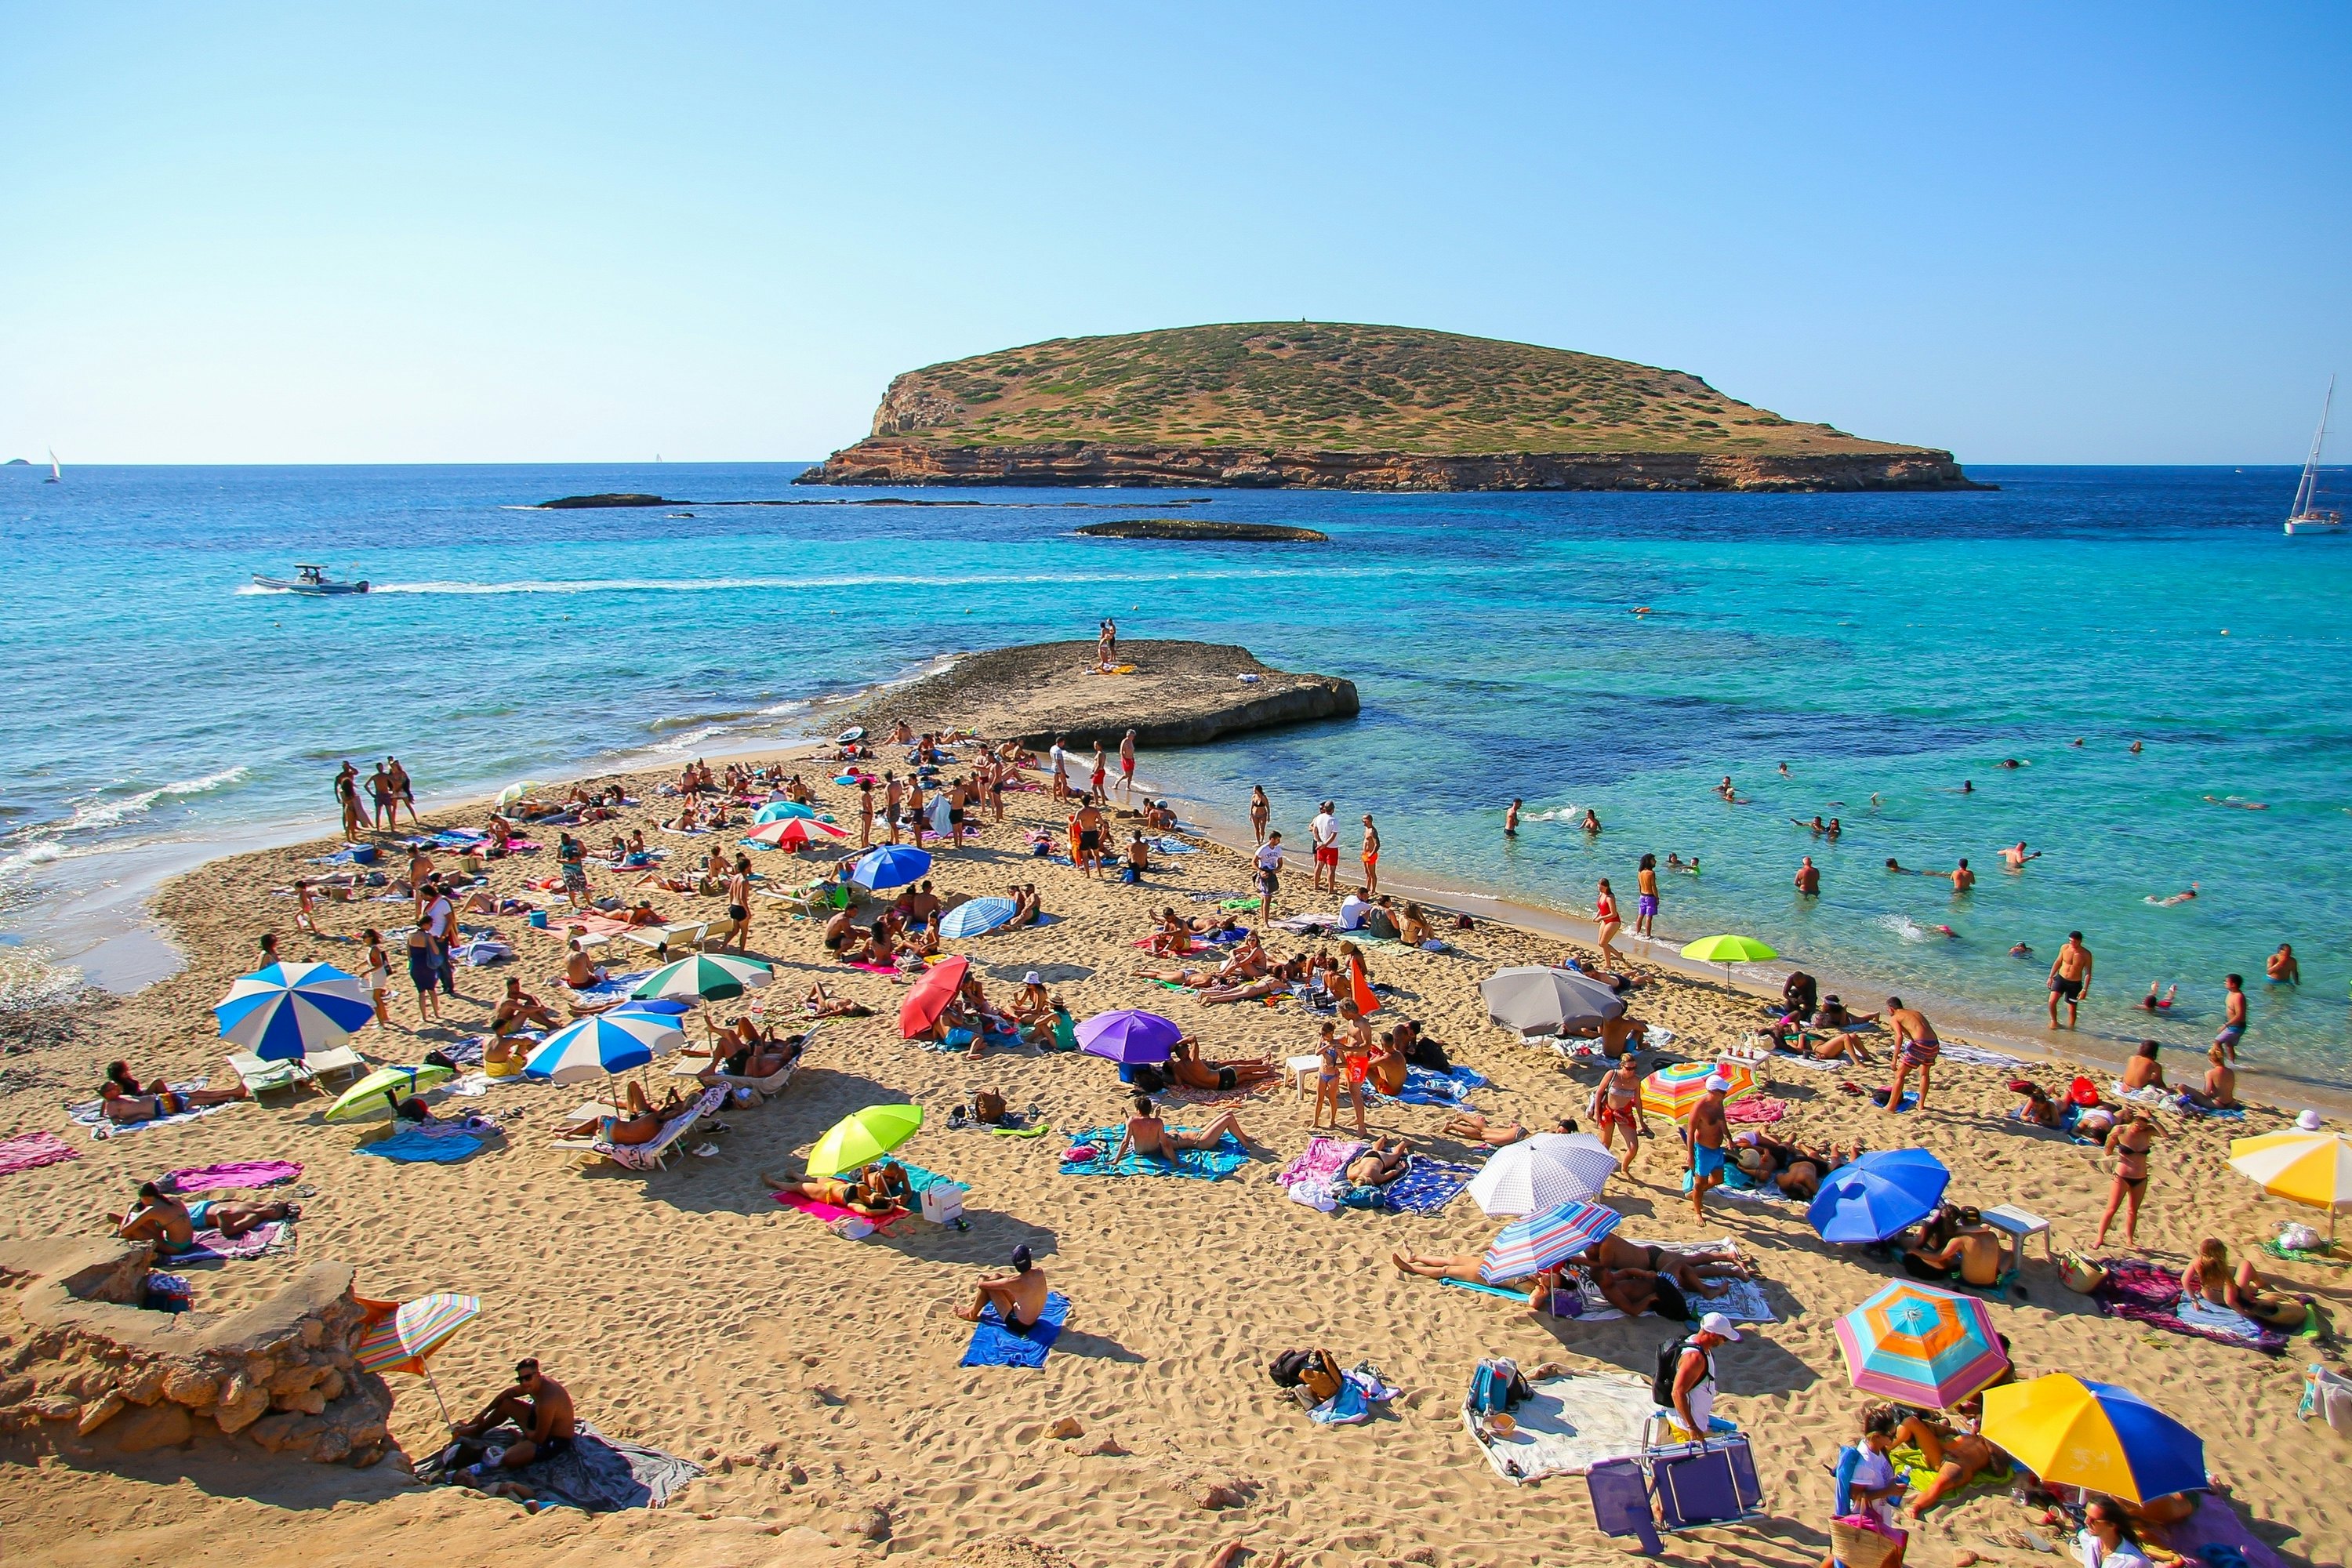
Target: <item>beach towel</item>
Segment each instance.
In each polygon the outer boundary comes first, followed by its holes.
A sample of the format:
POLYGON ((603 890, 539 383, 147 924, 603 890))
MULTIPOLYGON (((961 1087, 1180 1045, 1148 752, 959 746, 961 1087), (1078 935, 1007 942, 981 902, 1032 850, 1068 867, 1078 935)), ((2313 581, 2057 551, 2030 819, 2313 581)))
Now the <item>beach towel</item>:
POLYGON ((2259 1244, 2263 1251, 2283 1260, 2339 1268, 2352 1266, 2352 1262, 2327 1250, 2307 1250, 2290 1247, 2276 1240, 2266 1240, 2259 1244))
POLYGON ((257 1161, 208 1165, 173 1170, 156 1179, 161 1189, 170 1194, 225 1188, 259 1188, 291 1181, 299 1177, 304 1167, 299 1163, 281 1161, 257 1161))
POLYGON ((272 1221, 257 1225, 238 1237, 231 1238, 215 1229, 198 1230, 194 1234, 194 1246, 191 1249, 158 1254, 177 1265, 205 1261, 255 1258, 294 1242, 290 1226, 284 1221, 272 1221))
POLYGON ((959 1364, 965 1366, 1003 1366, 1042 1368, 1050 1349, 1066 1321, 1070 1304, 1059 1292, 1050 1292, 1037 1323, 1024 1335, 1015 1335, 1004 1329, 1003 1318, 992 1302, 985 1307, 959 1364))
POLYGON ((1517 1289, 1489 1284, 1482 1281, 1467 1281, 1451 1278, 1439 1278, 1438 1284, 1486 1294, 1525 1306, 1528 1304, 1528 1289, 1524 1283, 1517 1289))
POLYGON ((2181 1289, 2176 1274, 2137 1258, 2093 1259, 2106 1274, 2091 1294, 2107 1315, 2127 1319, 2164 1331, 2278 1354, 2285 1348, 2286 1337, 2231 1311, 2222 1320, 2194 1311, 2185 1315, 2180 1309, 2181 1289))
POLYGON ((0 1174, 14 1173, 78 1158, 78 1153, 64 1140, 47 1131, 33 1131, 0 1141, 0 1174))
POLYGON ((2183 1115, 2204 1119, 2229 1120, 2242 1120, 2246 1113, 2243 1107, 2216 1108, 2204 1107, 2184 1097, 2178 1097, 2171 1103, 2169 1108, 2183 1115))
MULTIPOLYGON (((69 1104, 66 1107, 69 1119, 90 1129, 93 1139, 105 1139, 146 1129, 203 1118, 226 1109, 236 1101, 195 1107, 174 1115, 134 1122, 110 1121, 103 1113, 103 1100, 94 1100, 89 1101, 69 1104)), ((188 1095, 207 1086, 208 1079, 198 1079, 184 1083, 173 1083, 168 1086, 175 1093, 188 1095)))
POLYGON ((1713 1191, 1718 1194, 1747 1202, 1794 1202, 1769 1177, 1759 1181, 1735 1164, 1727 1163, 1724 1171, 1725 1181, 1713 1191))
POLYGON ((1969 1065, 2004 1069, 2015 1068, 2024 1065, 2023 1060, 2012 1056, 1945 1038, 1940 1043, 1939 1058, 1969 1065))
POLYGON ((413 1126, 359 1147, 357 1153, 385 1158, 397 1163, 453 1163, 462 1162, 479 1151, 488 1141, 488 1133, 479 1135, 457 1123, 436 1122, 413 1126))
POLYGON ((1400 1212, 1433 1213, 1448 1205, 1477 1173, 1479 1166, 1443 1161, 1416 1152, 1411 1156, 1406 1171, 1381 1191, 1384 1207, 1400 1212))
MULTIPOLYGON (((1720 1297, 1692 1293, 1688 1298, 1694 1323, 1700 1313, 1718 1310, 1733 1322, 1767 1322, 1778 1321, 1759 1281, 1748 1278, 1720 1281, 1729 1287, 1720 1297)), ((1584 1321, 1605 1321, 1622 1318, 1625 1314, 1610 1304, 1580 1269, 1574 1274, 1579 1286, 1579 1310, 1574 1315, 1584 1321)), ((1653 1238, 1632 1241, 1636 1247, 1655 1245, 1675 1251, 1674 1242, 1653 1238)), ((1727 1236, 1712 1245, 1737 1252, 1736 1239, 1727 1236)))
POLYGON ((1249 1159, 1245 1150, 1231 1133, 1224 1134, 1214 1150, 1183 1150, 1173 1163, 1157 1156, 1143 1156, 1131 1152, 1115 1164, 1108 1158, 1125 1135, 1124 1125, 1114 1125, 1089 1132, 1073 1141, 1073 1147, 1087 1143, 1099 1151, 1091 1160, 1071 1161, 1066 1152, 1060 1168, 1064 1173, 1105 1176, 1177 1176, 1214 1181, 1236 1171, 1249 1159))
MULTIPOLYGON (((1915 1091, 1906 1091, 1899 1104, 1894 1110, 1898 1114, 1915 1110, 1918 1104, 1919 1095, 1915 1091)), ((1868 1098, 1875 1104, 1885 1108, 1887 1091, 1884 1089, 1870 1090, 1868 1098)))
POLYGON ((1530 1396, 1510 1410, 1516 1427, 1511 1433, 1480 1436, 1475 1421, 1465 1421, 1498 1474, 1516 1484, 1554 1475, 1580 1475, 1604 1460, 1643 1453, 1647 1423, 1654 1409, 1646 1382, 1621 1373, 1568 1374, 1533 1382, 1530 1396))
POLYGON ((2150 1539, 2169 1548, 2189 1563, 2205 1564, 2209 1568, 2284 1568, 2284 1560, 2270 1547, 2254 1536, 2229 1502, 2209 1492, 2199 1495, 2196 1510, 2189 1519, 2166 1526, 2143 1526, 2150 1539))
POLYGON ((1727 1106, 1725 1111, 1726 1121, 1737 1123, 1768 1124, 1779 1121, 1784 1118, 1790 1109, 1787 1102, 1768 1096, 1740 1100, 1727 1106))
MULTIPOLYGON (((662 1507, 683 1488, 706 1473, 701 1466, 659 1450, 605 1436, 585 1422, 577 1422, 571 1445, 562 1452, 499 1474, 534 1492, 541 1502, 572 1507, 591 1512, 609 1512, 627 1509, 662 1507)), ((454 1446, 418 1468, 418 1479, 430 1482, 472 1485, 474 1479, 457 1466, 461 1456, 454 1446)), ((494 1429, 480 1441, 502 1448, 520 1440, 521 1433, 510 1425, 494 1429)))
POLYGON ((800 1194, 778 1192, 771 1194, 781 1204, 814 1217, 829 1227, 842 1219, 856 1219, 872 1226, 875 1233, 887 1234, 888 1226, 908 1216, 908 1211, 903 1208, 895 1208, 886 1215, 877 1216, 862 1215, 847 1208, 809 1198, 800 1194))
MULTIPOLYGON (((1923 1450, 1912 1445, 1899 1445, 1890 1448, 1886 1456, 1894 1470, 1915 1491, 1923 1489, 1938 1475, 1938 1467, 1928 1464, 1923 1450)), ((1999 1461, 1980 1470, 1964 1486, 1945 1495, 1955 1500, 1979 1490, 1991 1491, 2006 1487, 2011 1479, 2011 1466, 1999 1461)))
POLYGON ((1339 1173, 1366 1146, 1362 1142, 1318 1135, 1311 1137, 1306 1149, 1283 1167, 1274 1179, 1278 1185, 1289 1187, 1306 1181, 1319 1181, 1327 1184, 1339 1173))
POLYGON ((1475 1111, 1476 1108, 1465 1098, 1470 1091, 1487 1086, 1489 1080, 1473 1069, 1457 1066, 1445 1074, 1417 1067, 1408 1067, 1403 1089, 1395 1096, 1384 1095, 1366 1085, 1368 1098, 1374 1100, 1441 1107, 1454 1110, 1475 1111))

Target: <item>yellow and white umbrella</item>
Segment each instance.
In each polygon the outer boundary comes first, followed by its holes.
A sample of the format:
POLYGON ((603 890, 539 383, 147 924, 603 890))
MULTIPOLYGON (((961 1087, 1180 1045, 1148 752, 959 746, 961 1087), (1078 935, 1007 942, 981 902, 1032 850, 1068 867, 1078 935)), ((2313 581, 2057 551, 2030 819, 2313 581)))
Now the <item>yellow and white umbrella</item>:
POLYGON ((2270 1194, 2305 1205, 2329 1209, 2333 1239, 2336 1214, 2352 1205, 2352 1146, 2339 1131, 2291 1130, 2231 1141, 2229 1164, 2270 1194))

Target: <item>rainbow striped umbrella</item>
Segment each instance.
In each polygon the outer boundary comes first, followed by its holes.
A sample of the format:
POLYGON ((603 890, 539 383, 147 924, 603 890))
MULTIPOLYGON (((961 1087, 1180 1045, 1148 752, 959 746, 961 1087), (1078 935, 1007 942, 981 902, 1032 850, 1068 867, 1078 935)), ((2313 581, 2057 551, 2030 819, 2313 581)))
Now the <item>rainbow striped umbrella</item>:
POLYGON ((325 963, 278 963, 237 979, 215 1009, 222 1037, 249 1049, 261 1060, 299 1060, 311 1049, 330 1050, 346 1044, 352 1034, 374 1019, 374 1005, 360 979, 325 963))
POLYGON ((2010 1363, 2000 1343, 1988 1302, 1905 1280, 1887 1287, 1837 1321, 1835 1330, 1854 1387, 1912 1405, 1948 1407, 1979 1391, 2010 1363))
POLYGON ((1687 1121, 1692 1110, 1706 1094, 1705 1082, 1717 1073, 1728 1079, 1732 1087, 1726 1096, 1726 1103, 1752 1092, 1756 1087, 1753 1071, 1743 1064, 1700 1061, 1676 1064, 1656 1069, 1642 1082, 1642 1106, 1681 1123, 1687 1121))
POLYGON ((2077 1486, 2137 1502, 2207 1486, 2202 1443, 2196 1434, 2128 1389, 2058 1373, 1986 1390, 1980 1433, 2046 1483, 2077 1486))
POLYGON ((396 1305, 356 1299, 367 1313, 362 1335, 352 1351, 361 1371, 379 1373, 398 1370, 425 1377, 435 1393, 446 1423, 448 1413, 426 1364, 426 1358, 464 1324, 480 1312, 478 1297, 439 1293, 396 1305))
POLYGON ((1591 1203, 1568 1202, 1539 1215, 1512 1222, 1501 1228, 1480 1267, 1480 1278, 1489 1283, 1526 1279, 1580 1254, 1615 1229, 1622 1218, 1615 1211, 1591 1203))

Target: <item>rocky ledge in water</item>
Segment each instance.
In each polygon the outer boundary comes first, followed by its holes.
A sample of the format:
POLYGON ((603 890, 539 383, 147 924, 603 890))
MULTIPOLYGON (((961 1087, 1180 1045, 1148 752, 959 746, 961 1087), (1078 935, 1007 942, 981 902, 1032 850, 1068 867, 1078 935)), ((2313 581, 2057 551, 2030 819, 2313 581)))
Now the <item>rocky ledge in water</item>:
POLYGON ((962 729, 1040 748, 1061 739, 1082 751, 1098 740, 1110 750, 1132 729, 1139 745, 1164 747, 1204 744, 1226 736, 1286 724, 1353 716, 1360 710, 1356 688, 1343 678, 1276 670, 1239 646, 1167 640, 1121 641, 1115 659, 1120 673, 1097 673, 1097 644, 1076 641, 1020 646, 964 656, 940 674, 877 694, 837 716, 841 725, 860 724, 877 735, 902 718, 918 731, 962 729))
POLYGON ((535 504, 539 510, 621 509, 696 504, 643 493, 613 492, 560 498, 535 504))
POLYGON ((1078 534, 1096 537, 1177 541, 1290 542, 1325 542, 1329 537, 1321 531, 1297 526, 1195 519, 1161 517, 1116 521, 1086 525, 1076 530, 1078 534))

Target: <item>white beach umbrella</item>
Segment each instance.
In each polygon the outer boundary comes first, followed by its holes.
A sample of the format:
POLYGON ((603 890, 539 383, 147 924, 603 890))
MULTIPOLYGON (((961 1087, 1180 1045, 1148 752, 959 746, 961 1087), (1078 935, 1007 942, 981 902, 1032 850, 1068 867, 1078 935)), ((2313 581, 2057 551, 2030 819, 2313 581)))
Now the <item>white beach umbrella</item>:
POLYGON ((1490 1215, 1528 1215, 1596 1198, 1619 1167, 1618 1159, 1591 1134, 1580 1133, 1540 1133, 1500 1148, 1469 1185, 1472 1197, 1490 1215))
POLYGON ((1480 984, 1492 1023, 1522 1034, 1556 1032, 1593 1027, 1624 1014, 1625 1005, 1607 985, 1572 972, 1540 966, 1524 966, 1504 969, 1480 984))

